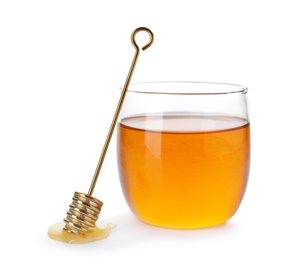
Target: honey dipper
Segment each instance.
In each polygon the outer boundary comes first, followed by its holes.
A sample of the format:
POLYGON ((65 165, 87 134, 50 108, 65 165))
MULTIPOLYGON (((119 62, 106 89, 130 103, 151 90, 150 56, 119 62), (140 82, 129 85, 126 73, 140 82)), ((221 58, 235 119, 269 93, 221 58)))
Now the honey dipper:
POLYGON ((75 192, 68 212, 66 218, 64 219, 65 225, 63 229, 69 233, 77 235, 84 235, 96 227, 96 222, 98 219, 99 214, 103 205, 101 201, 93 197, 92 196, 104 159, 116 124, 131 78, 139 55, 140 50, 135 40, 136 34, 141 31, 144 31, 148 33, 150 38, 148 43, 144 47, 140 48, 144 51, 152 45, 153 41, 153 33, 147 28, 143 27, 139 27, 133 31, 131 37, 131 41, 136 51, 125 83, 110 127, 105 143, 96 168, 88 193, 75 192))

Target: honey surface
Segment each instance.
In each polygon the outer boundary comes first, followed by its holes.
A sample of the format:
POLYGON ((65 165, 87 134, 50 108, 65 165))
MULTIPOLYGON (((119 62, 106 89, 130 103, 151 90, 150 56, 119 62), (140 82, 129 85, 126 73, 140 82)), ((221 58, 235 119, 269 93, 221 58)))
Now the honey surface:
POLYGON ((93 230, 88 232, 84 234, 76 234, 70 233, 63 229, 65 225, 65 221, 60 221, 51 226, 48 231, 48 236, 53 239, 56 240, 72 244, 82 244, 92 242, 99 240, 105 239, 108 235, 110 231, 115 225, 110 223, 105 226, 105 227, 101 228, 100 226, 96 226, 93 230))
POLYGON ((118 126, 117 152, 120 180, 126 200, 130 208, 137 217, 143 221, 153 225, 172 228, 199 228, 212 226, 226 222, 237 210, 244 194, 248 177, 249 161, 249 123, 244 118, 194 115, 192 116, 141 116, 123 119, 118 126))

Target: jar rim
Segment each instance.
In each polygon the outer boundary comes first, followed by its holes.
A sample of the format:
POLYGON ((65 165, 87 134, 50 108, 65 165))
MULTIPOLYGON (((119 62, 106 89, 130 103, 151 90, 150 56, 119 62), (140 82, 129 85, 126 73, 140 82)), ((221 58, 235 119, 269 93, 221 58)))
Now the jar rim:
MULTIPOLYGON (((181 95, 212 95, 235 94, 247 94, 248 88, 244 86, 236 84, 224 83, 211 82, 193 81, 150 81, 148 82, 141 82, 131 83, 128 88, 127 92, 145 94, 158 94, 181 95)), ((119 88, 122 89, 123 87, 119 88)))

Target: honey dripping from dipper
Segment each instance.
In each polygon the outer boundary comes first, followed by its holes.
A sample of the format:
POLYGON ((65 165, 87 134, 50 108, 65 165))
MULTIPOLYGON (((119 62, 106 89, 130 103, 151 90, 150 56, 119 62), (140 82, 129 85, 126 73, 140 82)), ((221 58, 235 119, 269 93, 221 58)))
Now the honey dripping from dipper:
POLYGON ((53 239, 67 243, 80 244, 101 240, 107 237, 110 231, 116 224, 107 223, 104 227, 97 223, 98 217, 103 203, 99 200, 93 197, 92 194, 94 189, 109 145, 117 120, 133 73, 140 51, 135 39, 136 34, 141 31, 144 31, 148 33, 150 37, 149 43, 140 49, 145 50, 153 44, 153 33, 148 28, 140 27, 133 31, 131 38, 131 42, 136 50, 128 75, 122 91, 121 96, 114 115, 106 140, 96 168, 94 176, 88 193, 75 192, 69 211, 67 212, 67 216, 64 220, 54 224, 48 229, 48 236, 53 239))

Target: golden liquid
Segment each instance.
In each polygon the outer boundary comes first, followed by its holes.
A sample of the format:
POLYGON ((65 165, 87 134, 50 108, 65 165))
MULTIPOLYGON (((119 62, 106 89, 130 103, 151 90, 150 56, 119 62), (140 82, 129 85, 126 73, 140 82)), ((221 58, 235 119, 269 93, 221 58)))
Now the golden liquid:
POLYGON ((56 240, 72 244, 82 244, 96 241, 104 239, 107 237, 110 231, 115 225, 110 223, 106 224, 106 226, 105 227, 101 227, 97 226, 93 229, 91 231, 87 232, 84 234, 76 234, 70 233, 63 229, 65 225, 65 221, 60 221, 51 226, 48 230, 48 236, 53 239, 56 240))
POLYGON ((178 116, 169 115, 165 116, 141 116, 123 119, 118 125, 118 162, 121 185, 127 202, 130 208, 137 217, 147 223, 158 226, 173 228, 199 228, 212 226, 226 222, 237 210, 244 194, 248 178, 250 146, 249 137, 249 123, 244 118, 193 115, 178 116))

